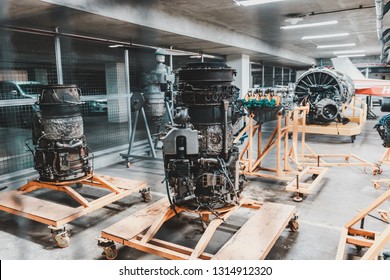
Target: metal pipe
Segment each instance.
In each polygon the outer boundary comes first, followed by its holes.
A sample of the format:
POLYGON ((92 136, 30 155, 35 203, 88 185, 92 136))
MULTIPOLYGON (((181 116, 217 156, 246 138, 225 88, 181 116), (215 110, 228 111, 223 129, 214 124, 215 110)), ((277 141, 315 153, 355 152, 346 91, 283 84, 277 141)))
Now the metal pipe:
POLYGON ((55 29, 55 34, 56 34, 54 38, 55 48, 56 65, 57 75, 57 83, 59 84, 63 84, 63 76, 62 67, 61 52, 60 39, 58 30, 59 30, 57 26, 55 29))
POLYGON ((383 61, 384 49, 384 42, 382 32, 383 24, 382 19, 383 21, 383 0, 375 0, 376 19, 376 22, 377 36, 380 42, 381 46, 381 52, 380 59, 381 63, 383 61))
MULTIPOLYGON (((80 35, 69 33, 65 33, 40 29, 23 27, 19 27, 1 24, 0 25, 1 28, 15 32, 20 32, 32 34, 36 34, 48 36, 59 36, 71 38, 75 39, 79 39, 97 42, 110 44, 111 45, 120 45, 120 47, 126 48, 135 47, 139 47, 151 49, 155 50, 159 48, 159 47, 141 44, 135 43, 131 43, 122 41, 107 39, 98 38, 90 36, 80 35)), ((174 52, 181 53, 188 55, 199 55, 199 53, 175 49, 170 49, 174 52)), ((221 59, 223 57, 218 57, 221 59)))
POLYGON ((223 118, 224 133, 223 148, 225 156, 225 160, 228 154, 228 113, 229 101, 225 100, 222 100, 223 104, 222 103, 223 112, 224 120, 223 118))
POLYGON ((126 98, 127 106, 127 115, 128 123, 129 143, 130 145, 132 134, 132 120, 131 101, 132 95, 130 87, 130 72, 129 57, 129 53, 128 48, 124 50, 125 70, 125 93, 128 97, 126 98))
POLYGON ((383 25, 382 21, 383 17, 383 0, 375 0, 376 17, 376 21, 377 35, 379 40, 382 40, 382 31, 383 25))
POLYGON ((151 151, 152 157, 155 158, 156 158, 156 155, 153 143, 152 138, 149 127, 146 116, 144 109, 144 107, 141 108, 141 113, 144 121, 145 127, 147 134, 148 141, 151 151))

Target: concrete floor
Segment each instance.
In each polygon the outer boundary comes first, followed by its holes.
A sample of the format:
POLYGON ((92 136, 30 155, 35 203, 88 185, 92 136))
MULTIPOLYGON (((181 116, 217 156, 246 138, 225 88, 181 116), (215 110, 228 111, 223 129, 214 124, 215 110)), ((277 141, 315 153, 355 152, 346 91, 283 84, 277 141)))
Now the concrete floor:
MULTIPOLYGON (((371 179, 390 178, 390 167, 385 167, 382 175, 372 176, 371 167, 334 167, 330 168, 314 194, 304 196, 303 202, 297 203, 292 200, 293 194, 284 190, 285 182, 252 178, 248 178, 244 195, 259 199, 261 201, 295 205, 300 213, 299 218, 300 227, 298 232, 284 231, 266 258, 270 260, 331 260, 335 259, 342 226, 356 215, 358 210, 367 206, 387 189, 377 190, 372 187, 371 179)), ((71 245, 63 249, 54 246, 47 226, 27 219, 0 211, 0 238, 2 246, 0 248, 0 259, 39 260, 90 260, 103 259, 102 250, 98 247, 96 238, 103 229, 147 206, 137 193, 71 222, 68 226, 71 236, 71 245)), ((307 143, 318 153, 353 153, 371 162, 377 162, 385 151, 378 133, 372 128, 377 120, 368 120, 362 132, 353 144, 348 136, 307 135, 307 143)), ((102 174, 147 181, 152 190, 153 197, 152 202, 165 197, 165 185, 161 183, 164 179, 162 162, 148 159, 137 159, 132 162, 131 168, 126 168, 122 160, 95 171, 102 174)), ((175 241, 192 245, 201 235, 201 226, 197 217, 181 215, 172 219, 160 235, 175 241)), ((118 245, 119 253, 118 259, 161 259, 155 256, 143 253, 131 248, 118 245)), ((387 224, 369 217, 366 221, 366 229, 382 231, 387 224)), ((72 205, 72 201, 61 193, 37 194, 72 205)), ((221 231, 208 250, 212 252, 218 248, 229 233, 221 231)), ((265 136, 272 128, 273 123, 268 123, 264 126, 265 136)), ((356 250, 351 247, 348 258, 355 258, 356 250)), ((380 207, 386 210, 390 209, 390 200, 380 207)), ((94 197, 98 193, 85 190, 87 196, 94 197)))

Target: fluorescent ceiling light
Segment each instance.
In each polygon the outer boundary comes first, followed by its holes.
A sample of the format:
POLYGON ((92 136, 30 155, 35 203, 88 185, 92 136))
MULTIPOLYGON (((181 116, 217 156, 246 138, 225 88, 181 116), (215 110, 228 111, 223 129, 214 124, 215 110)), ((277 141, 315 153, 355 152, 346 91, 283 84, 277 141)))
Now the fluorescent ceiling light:
POLYGON ((303 18, 297 17, 291 17, 293 18, 288 18, 284 20, 284 21, 293 25, 297 24, 298 22, 303 21, 303 18))
POLYGON ((366 51, 364 50, 345 50, 341 51, 336 51, 332 53, 336 55, 339 54, 349 54, 362 53, 366 51))
POLYGON ((320 49, 325 48, 332 48, 343 47, 354 46, 357 44, 353 43, 348 43, 344 44, 340 44, 326 45, 319 45, 316 47, 320 49))
POLYGON ((107 47, 112 48, 117 48, 124 47, 124 45, 118 44, 113 44, 115 45, 110 45, 107 47))
POLYGON ((367 55, 365 54, 348 54, 344 55, 339 55, 336 57, 363 57, 367 55))
POLYGON ((333 21, 328 21, 312 23, 304 24, 295 25, 285 26, 279 27, 282 29, 293 29, 300 28, 313 27, 327 25, 331 25, 336 24, 339 22, 336 20, 331 20, 333 21))
POLYGON ((337 37, 348 36, 351 34, 347 33, 338 33, 334 34, 319 35, 309 36, 304 36, 300 39, 304 40, 315 39, 326 38, 337 37))
POLYGON ((237 5, 246 6, 257 5, 269 3, 275 2, 286 1, 284 0, 244 0, 242 1, 234 1, 237 5))

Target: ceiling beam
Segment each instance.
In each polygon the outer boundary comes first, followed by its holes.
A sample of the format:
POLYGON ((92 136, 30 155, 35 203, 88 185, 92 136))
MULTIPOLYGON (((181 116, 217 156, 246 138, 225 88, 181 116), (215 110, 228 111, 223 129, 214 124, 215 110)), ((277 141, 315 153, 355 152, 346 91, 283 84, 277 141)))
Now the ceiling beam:
POLYGON ((83 0, 40 0, 43 2, 54 4, 110 18, 113 18, 125 22, 163 31, 177 34, 183 36, 195 38, 202 40, 225 45, 261 54, 265 54, 296 62, 302 65, 310 65, 315 63, 315 58, 270 44, 257 38, 214 24, 183 16, 174 12, 168 13, 159 9, 155 2, 143 1, 140 3, 129 3, 125 1, 115 1, 103 2, 83 0))

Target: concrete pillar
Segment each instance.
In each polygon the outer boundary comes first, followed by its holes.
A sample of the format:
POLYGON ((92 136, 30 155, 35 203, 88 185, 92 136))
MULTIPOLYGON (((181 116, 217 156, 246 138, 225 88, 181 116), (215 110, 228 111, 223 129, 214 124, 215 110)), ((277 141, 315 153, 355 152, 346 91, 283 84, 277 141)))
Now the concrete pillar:
POLYGON ((241 97, 245 96, 249 88, 250 82, 250 59, 249 55, 246 55, 243 54, 239 55, 231 55, 227 56, 227 65, 235 69, 236 69, 237 73, 235 80, 232 84, 240 88, 240 91, 241 97))
POLYGON ((107 63, 105 66, 105 72, 106 86, 108 102, 108 121, 117 123, 121 122, 125 122, 128 120, 127 111, 126 90, 125 67, 125 63, 107 63))

